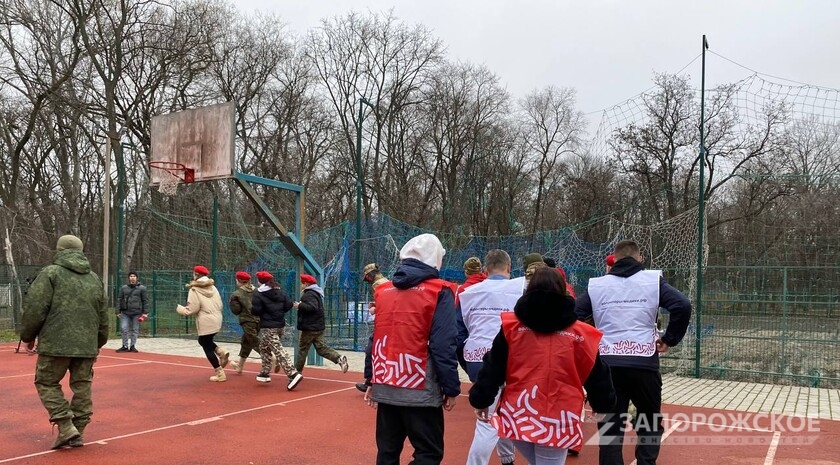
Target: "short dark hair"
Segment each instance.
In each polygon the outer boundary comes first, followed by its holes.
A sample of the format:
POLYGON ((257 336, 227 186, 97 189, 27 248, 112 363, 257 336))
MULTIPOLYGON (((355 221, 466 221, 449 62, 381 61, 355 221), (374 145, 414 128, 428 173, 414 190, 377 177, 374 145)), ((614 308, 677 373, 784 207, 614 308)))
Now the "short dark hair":
POLYGON ((543 260, 543 261, 548 267, 552 268, 556 268, 557 266, 556 261, 552 258, 548 257, 544 257, 543 260))
POLYGON ((640 254, 640 248, 637 242, 633 240, 622 240, 615 245, 614 252, 615 257, 616 261, 621 259, 627 257, 640 254))
POLYGON ((536 291, 544 291, 555 292, 562 295, 567 295, 566 282, 562 275, 555 268, 551 268, 546 266, 535 269, 526 289, 525 293, 536 291))
POLYGON ((485 270, 492 271, 504 270, 507 266, 511 264, 511 259, 508 253, 501 249, 491 249, 486 253, 484 263, 485 270))
POLYGON ((129 271, 128 275, 127 276, 129 277, 133 275, 136 277, 139 277, 137 273, 134 271, 129 271))

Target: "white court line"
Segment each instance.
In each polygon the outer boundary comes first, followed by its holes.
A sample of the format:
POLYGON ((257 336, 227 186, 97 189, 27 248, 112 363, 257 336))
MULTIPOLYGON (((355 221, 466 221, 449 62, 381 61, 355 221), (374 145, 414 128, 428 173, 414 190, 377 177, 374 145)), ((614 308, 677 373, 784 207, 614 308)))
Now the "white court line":
MULTIPOLYGON (((196 419, 176 424, 150 429, 85 443, 85 445, 95 444, 106 445, 112 441, 181 427, 186 426, 192 426, 219 420, 229 417, 280 406, 285 406, 293 403, 334 394, 349 390, 355 388, 344 388, 340 389, 285 401, 237 411, 215 416, 196 419)), ((44 455, 56 452, 55 450, 51 450, 0 460, 0 463, 6 463, 28 458, 44 455)))
MULTIPOLYGON (((683 423, 680 421, 674 421, 674 425, 673 425, 666 430, 663 434, 660 440, 660 444, 674 431, 683 423)), ((637 461, 634 459, 631 463, 630 465, 636 465, 637 461)))
POLYGON ((764 465, 770 465, 773 463, 779 442, 780 442, 781 432, 775 431, 772 439, 764 461, 764 465))
MULTIPOLYGON (((95 364, 94 367, 97 371, 105 368, 127 366, 146 364, 156 364, 173 366, 185 368, 192 368, 207 369, 209 365, 205 364, 198 365, 193 364, 142 359, 114 356, 101 355, 98 358, 107 358, 111 359, 131 361, 132 363, 119 364, 104 366, 99 366, 95 364)), ((304 376, 304 379, 337 383, 344 384, 355 383, 355 381, 348 381, 325 378, 304 376)), ((0 380, 10 378, 34 376, 34 372, 30 374, 16 375, 0 377, 0 380)), ((254 371, 244 370, 243 373, 256 374, 260 372, 254 371)))
MULTIPOLYGON (((142 362, 165 365, 188 368, 194 368, 205 369, 209 368, 207 364, 203 364, 199 365, 193 364, 152 360, 146 359, 142 362)), ((351 383, 355 384, 355 381, 348 381, 324 378, 304 376, 304 380, 313 380, 331 382, 346 384, 351 383)), ((133 360, 137 361, 139 359, 133 358, 128 358, 113 356, 104 356, 104 357, 122 360, 133 360)), ((257 371, 243 370, 243 373, 247 373, 256 375, 260 372, 257 371)), ((279 376, 285 375, 282 373, 277 375, 279 376)), ((226 371, 230 371, 229 367, 226 371)))
MULTIPOLYGON (((133 363, 119 364, 103 366, 94 365, 95 372, 104 369, 118 367, 131 366, 138 365, 142 365, 152 363, 147 361, 139 361, 133 363)), ((35 372, 27 374, 17 375, 4 376, 0 377, 0 380, 13 378, 26 377, 34 377, 35 372)))

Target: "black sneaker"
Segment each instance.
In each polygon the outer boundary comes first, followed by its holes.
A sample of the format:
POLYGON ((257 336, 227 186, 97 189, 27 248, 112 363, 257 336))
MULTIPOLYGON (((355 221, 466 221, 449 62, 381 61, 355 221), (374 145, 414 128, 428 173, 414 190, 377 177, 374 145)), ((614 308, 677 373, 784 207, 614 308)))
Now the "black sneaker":
POLYGON ((136 346, 131 346, 129 350, 129 352, 138 353, 139 351, 134 347, 136 346))
POLYGON ((258 382, 265 383, 269 383, 271 380, 270 376, 268 372, 262 371, 257 375, 256 379, 258 382))
POLYGON ((121 353, 127 352, 131 349, 127 348, 129 347, 123 346, 121 347, 114 352, 121 353))
POLYGON ((290 378, 289 382, 287 385, 287 390, 291 391, 292 390, 298 385, 303 378, 302 374, 298 372, 290 378))

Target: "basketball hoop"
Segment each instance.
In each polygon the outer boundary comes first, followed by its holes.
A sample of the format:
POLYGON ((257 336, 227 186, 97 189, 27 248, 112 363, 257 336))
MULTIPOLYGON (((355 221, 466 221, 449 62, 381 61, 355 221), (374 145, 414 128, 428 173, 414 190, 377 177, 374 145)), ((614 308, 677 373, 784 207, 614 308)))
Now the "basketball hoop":
POLYGON ((149 163, 150 168, 161 170, 165 172, 157 188, 161 194, 168 196, 174 196, 177 192, 177 188, 179 183, 189 184, 195 181, 195 170, 187 167, 181 163, 164 161, 153 161, 149 163))

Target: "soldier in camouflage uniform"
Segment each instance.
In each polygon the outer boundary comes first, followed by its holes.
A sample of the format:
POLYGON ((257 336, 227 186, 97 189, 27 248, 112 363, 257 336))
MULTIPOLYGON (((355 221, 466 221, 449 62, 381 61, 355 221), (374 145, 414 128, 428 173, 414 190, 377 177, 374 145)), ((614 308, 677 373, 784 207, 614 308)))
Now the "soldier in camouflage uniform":
MULTIPOLYGON (((386 277, 381 272, 376 263, 370 263, 365 266, 363 270, 363 280, 371 286, 373 292, 379 285, 388 281, 386 277)), ((366 392, 371 383, 372 373, 372 368, 367 362, 372 349, 373 339, 373 333, 371 332, 368 343, 365 350, 366 360, 363 373, 365 381, 354 385, 360 392, 366 392)), ((375 301, 373 305, 369 305, 368 309, 372 317, 375 317, 375 301)))
POLYGON ((237 289, 231 296, 229 300, 229 305, 232 313, 238 316, 239 323, 243 331, 239 356, 239 362, 232 361, 231 364, 237 373, 241 374, 248 357, 253 350, 259 353, 258 331, 259 327, 259 318, 251 313, 252 301, 252 296, 255 289, 251 281, 251 276, 246 272, 240 271, 236 273, 236 281, 237 289))
POLYGON ((80 447, 84 444, 82 435, 92 416, 92 391, 93 365, 101 347, 108 341, 108 318, 102 281, 91 269, 89 262, 83 253, 83 242, 76 236, 66 235, 59 238, 53 264, 45 267, 31 285, 23 304, 21 340, 27 343, 29 349, 38 338, 38 356, 35 378, 35 386, 40 398, 50 417, 50 422, 58 425, 59 435, 51 448, 80 447), (69 370, 69 386, 73 394, 71 402, 66 400, 60 383, 69 370))

